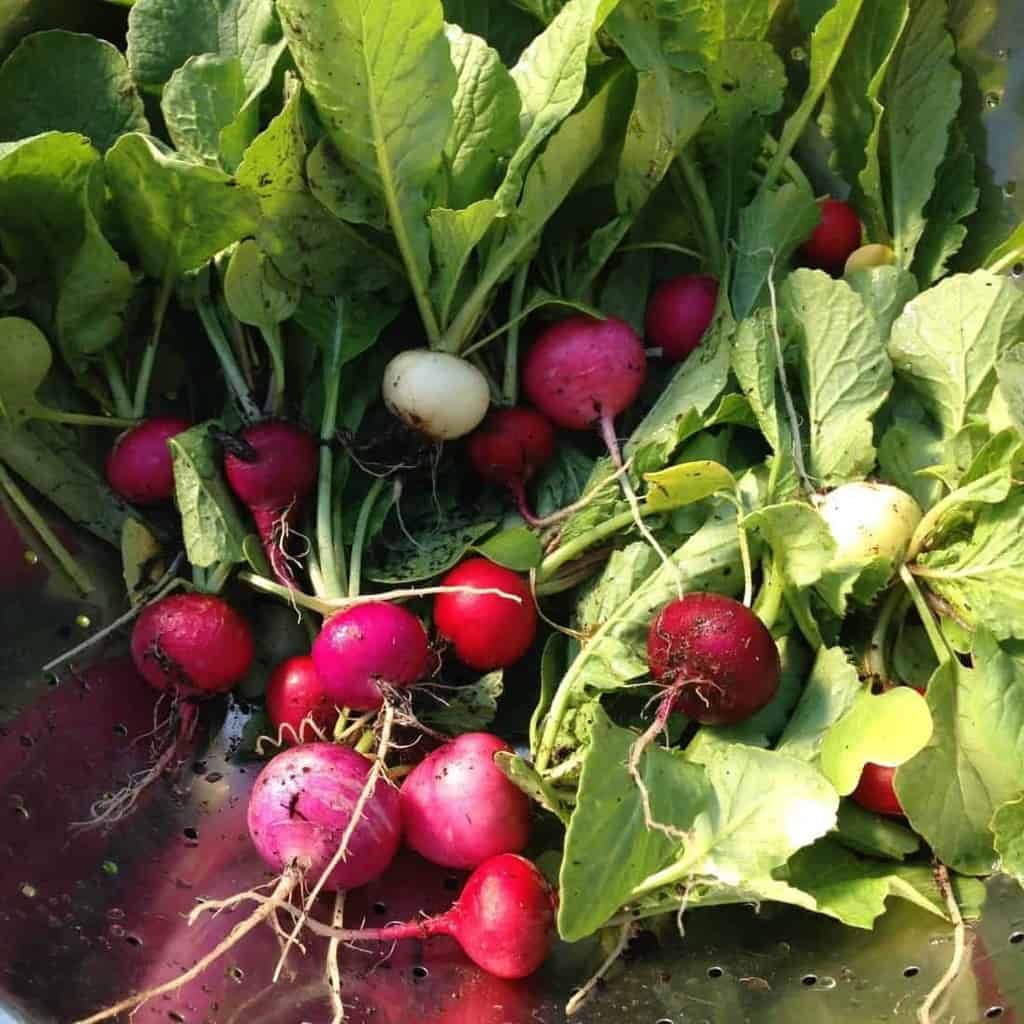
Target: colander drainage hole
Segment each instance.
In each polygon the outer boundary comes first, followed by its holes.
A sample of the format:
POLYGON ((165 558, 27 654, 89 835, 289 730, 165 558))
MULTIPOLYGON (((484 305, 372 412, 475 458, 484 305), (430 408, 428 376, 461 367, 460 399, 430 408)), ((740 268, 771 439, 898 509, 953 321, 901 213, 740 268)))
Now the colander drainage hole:
POLYGON ((168 1018, 176 1024, 187 1024, 186 1018, 176 1011, 168 1011, 168 1018))
POLYGON ((654 1022, 657 1024, 674 1024, 674 1021, 670 1018, 661 1018, 654 1022))
POLYGON ((910 965, 905 968, 903 972, 903 976, 909 979, 917 976, 920 972, 920 968, 914 965, 910 965))
POLYGON ((801 984, 806 987, 813 987, 817 985, 818 979, 816 975, 812 974, 807 974, 802 977, 801 984))
POLYGON ((419 980, 425 979, 429 976, 429 972, 427 968, 420 965, 418 965, 413 967, 411 972, 414 979, 419 980))
POLYGON ((1004 1008, 998 1005, 989 1007, 985 1012, 985 1019, 995 1019, 1001 1017, 1004 1012, 1004 1008))
POLYGON ((387 910, 386 904, 380 901, 378 901, 373 904, 373 913, 381 915, 386 914, 387 910))
POLYGON ((128 726, 122 723, 118 723, 113 726, 113 731, 117 736, 128 737, 128 726))
POLYGON ((227 972, 229 977, 236 982, 241 983, 244 979, 245 975, 243 970, 237 966, 233 966, 227 972))
POLYGON ((130 934, 125 937, 128 944, 136 948, 141 948, 143 945, 143 941, 138 935, 130 934))
POLYGON ((189 826, 183 829, 183 834, 186 840, 193 844, 198 843, 199 837, 198 830, 194 827, 189 826))
POLYGON ((444 878, 443 883, 443 888, 448 891, 452 891, 458 888, 459 881, 457 877, 449 875, 444 878))
POLYGON ((1008 941, 1012 944, 1017 945, 1024 943, 1024 932, 1018 931, 1011 934, 1008 941))
POLYGON ((707 969, 707 977, 710 979, 716 979, 720 978, 725 974, 724 969, 718 966, 712 966, 707 969))

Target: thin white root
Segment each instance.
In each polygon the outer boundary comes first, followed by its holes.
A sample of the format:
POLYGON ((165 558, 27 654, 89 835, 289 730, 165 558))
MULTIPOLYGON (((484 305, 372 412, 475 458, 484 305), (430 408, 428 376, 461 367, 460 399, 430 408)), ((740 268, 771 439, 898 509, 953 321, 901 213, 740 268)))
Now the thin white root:
POLYGON ((574 514, 587 508, 606 487, 620 479, 632 467, 632 458, 619 463, 613 473, 606 476, 587 492, 574 502, 547 516, 541 517, 531 516, 527 521, 532 527, 541 529, 557 524, 574 514))
POLYGON ((375 759, 342 837, 336 852, 309 893, 303 905, 303 909, 283 950, 272 979, 277 981, 284 966, 289 948, 300 933, 318 896, 327 880, 337 867, 347 856, 352 836, 362 817, 366 804, 372 796, 378 782, 386 773, 385 759, 390 746, 391 733, 394 721, 394 709, 388 702, 384 706, 380 741, 375 759))
POLYGON ((589 998, 598 984, 617 961, 629 944, 634 934, 635 925, 631 921, 622 926, 618 940, 614 949, 582 988, 573 995, 566 1004, 565 1011, 566 1016, 573 1016, 584 1004, 589 998))
POLYGON ((582 644, 587 638, 586 634, 555 622, 546 615, 540 604, 536 588, 536 577, 537 571, 534 567, 529 574, 530 587, 536 612, 542 621, 557 631, 578 641, 582 644))
MULTIPOLYGON (((329 942, 326 963, 326 977, 331 1003, 332 1013, 331 1024, 342 1024, 345 1018, 345 1010, 342 998, 342 987, 339 964, 340 940, 336 937, 332 937, 329 942)), ((332 921, 332 926, 339 929, 343 928, 344 922, 345 893, 343 890, 336 893, 332 921)))
POLYGON ((685 832, 676 827, 659 821, 654 817, 651 805, 649 791, 639 769, 641 759, 646 751, 665 727, 665 723, 656 718, 646 732, 637 738, 631 748, 627 764, 628 770, 640 794, 645 826, 650 831, 657 831, 678 842, 685 843, 688 837, 685 832))
POLYGON ((226 938, 179 977, 131 996, 88 1017, 76 1020, 73 1024, 93 1024, 113 1018, 123 1012, 133 1010, 150 999, 176 991, 196 978, 225 953, 272 914, 276 908, 287 902, 300 877, 300 873, 297 868, 291 867, 283 873, 270 897, 255 910, 249 917, 235 925, 226 938))
POLYGON ((936 863, 934 870, 935 881, 944 899, 954 927, 954 950, 952 959, 946 971, 926 996, 917 1013, 918 1024, 933 1024, 932 1010, 936 1003, 952 985, 962 970, 966 947, 966 926, 951 885, 947 868, 944 864, 936 863))

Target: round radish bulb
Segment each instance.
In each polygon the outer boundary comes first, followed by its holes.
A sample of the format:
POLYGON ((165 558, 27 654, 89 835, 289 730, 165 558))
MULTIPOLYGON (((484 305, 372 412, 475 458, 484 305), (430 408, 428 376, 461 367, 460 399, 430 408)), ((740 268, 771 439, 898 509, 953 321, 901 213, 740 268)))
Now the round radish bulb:
POLYGON ((711 275, 682 275, 666 281, 659 285, 648 303, 645 322, 646 337, 649 343, 660 348, 665 359, 674 362, 682 361, 698 347, 712 321, 718 294, 718 280, 711 275))
MULTIPOLYGON (((338 848, 371 770, 371 762, 350 748, 332 743, 315 743, 294 747, 275 756, 259 773, 248 804, 248 827, 253 842, 262 859, 278 873, 296 863, 309 879, 318 879, 328 866, 338 848)), ((323 885, 330 891, 360 887, 383 873, 398 850, 401 837, 401 817, 398 792, 382 778, 375 786, 350 837, 347 857, 339 862, 323 885)))
POLYGON ((348 942, 375 941, 389 942, 404 939, 426 939, 441 935, 452 936, 477 965, 494 976, 510 979, 526 977, 542 964, 552 945, 556 897, 544 877, 530 861, 509 852, 489 858, 472 872, 455 904, 445 914, 385 927, 336 931, 337 937, 348 942))
POLYGON ((487 733, 469 733, 456 738, 433 752, 415 767, 403 783, 400 793, 404 837, 407 845, 433 863, 454 869, 473 869, 490 857, 503 853, 517 853, 525 849, 529 836, 530 810, 528 797, 508 780, 493 760, 497 752, 511 752, 512 748, 498 737, 487 733))
POLYGON ((771 700, 779 685, 781 668, 778 651, 767 628, 749 608, 731 598, 712 593, 691 593, 665 606, 653 621, 648 634, 647 653, 650 670, 655 679, 668 689, 669 710, 678 709, 693 720, 709 725, 729 725, 742 721, 757 712, 771 700))
POLYGON ((852 252, 845 262, 844 269, 844 275, 848 275, 857 271, 895 264, 895 254, 892 248, 886 245, 874 243, 861 246, 852 252))
POLYGON ((423 349, 402 351, 390 361, 384 372, 382 395, 389 410, 409 426, 438 442, 460 438, 474 430, 485 417, 490 403, 490 390, 484 375, 469 362, 451 354, 423 349))
POLYGON ((339 709, 327 696, 318 677, 313 659, 309 656, 294 656, 276 666, 269 679, 266 692, 267 711, 276 730, 289 742, 310 742, 317 738, 313 725, 324 735, 331 736, 339 717, 339 709))
POLYGON ((383 705, 382 684, 399 689, 407 687, 421 679, 428 671, 430 658, 427 636, 419 619, 403 607, 386 602, 367 602, 356 605, 327 619, 313 645, 312 657, 325 694, 335 705, 360 710, 375 710, 383 705))
POLYGON ((923 516, 922 510, 912 496, 894 486, 866 481, 845 484, 828 493, 818 507, 836 542, 835 563, 865 563, 876 558, 884 558, 897 565, 903 560, 913 535, 923 516))
POLYGON ((864 768, 857 786, 851 796, 861 806, 876 813, 889 816, 903 816, 903 811, 894 789, 894 779, 896 768, 869 763, 864 768))
POLYGON ((253 658, 253 639, 247 622, 225 602, 218 597, 195 593, 170 595, 148 606, 137 619, 131 637, 132 658, 139 672, 153 687, 192 697, 208 696, 227 691, 247 673, 253 658))
POLYGON ((243 431, 236 446, 228 444, 224 459, 225 474, 232 491, 249 509, 275 576, 285 586, 293 587, 295 582, 284 545, 289 531, 296 520, 302 503, 312 490, 317 480, 318 452, 316 442, 308 432, 292 424, 278 420, 270 420, 247 428, 243 431))
POLYGON ((456 656, 463 664, 482 672, 507 667, 520 659, 532 644, 536 629, 536 611, 529 586, 521 576, 484 558, 474 558, 463 562, 442 579, 441 586, 499 590, 518 598, 518 602, 497 594, 463 592, 438 594, 434 603, 434 621, 439 634, 453 644, 456 656))
POLYGON ((107 480, 112 490, 127 501, 139 505, 151 505, 170 500, 174 494, 172 457, 166 441, 191 428, 191 423, 179 417, 163 416, 146 420, 120 435, 107 457, 105 467, 107 480))
POLYGON ((628 323, 615 317, 600 320, 580 314, 558 322, 541 333, 528 352, 524 366, 524 388, 530 399, 551 421, 563 428, 580 430, 599 426, 604 421, 610 421, 631 405, 639 394, 646 376, 646 357, 643 344, 628 323))
POLYGON ((819 202, 820 220, 812 235, 802 247, 801 252, 807 264, 834 274, 841 274, 847 259, 861 245, 862 229, 861 222, 852 208, 843 201, 832 198, 827 198, 819 202))

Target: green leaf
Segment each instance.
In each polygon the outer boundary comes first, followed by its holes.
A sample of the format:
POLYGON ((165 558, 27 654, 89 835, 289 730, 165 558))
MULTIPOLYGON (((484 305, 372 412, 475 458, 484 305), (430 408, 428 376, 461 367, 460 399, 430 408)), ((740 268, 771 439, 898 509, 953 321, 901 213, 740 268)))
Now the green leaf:
POLYGON ((867 227, 868 237, 878 242, 890 238, 882 191, 879 146, 885 111, 879 98, 890 62, 908 21, 909 0, 866 0, 852 34, 831 78, 820 118, 822 130, 834 145, 833 163, 844 179, 855 185, 854 201, 867 227))
POLYGON ((203 54, 190 59, 171 76, 163 92, 161 108, 170 138, 179 153, 205 165, 233 171, 241 161, 244 151, 258 132, 258 104, 247 104, 248 92, 240 60, 235 56, 203 54))
POLYGON ((223 172, 189 163, 149 136, 133 133, 122 136, 106 154, 105 162, 108 181, 117 203, 122 222, 148 275, 159 280, 198 268, 219 251, 256 229, 259 209, 255 197, 223 172))
POLYGON ((557 817, 565 825, 569 825, 570 813, 555 789, 544 781, 523 758, 507 751, 499 751, 494 756, 495 763, 505 776, 536 803, 557 817))
POLYGON ((124 132, 149 130, 141 99, 136 92, 123 57, 116 47, 93 36, 55 30, 35 33, 25 37, 0 67, 0 140, 22 139, 49 131, 74 132, 88 137, 99 151, 106 150, 124 132))
POLYGON ((417 715, 424 723, 449 735, 453 736, 486 729, 493 720, 497 709, 497 703, 503 692, 503 670, 498 669, 483 676, 474 684, 444 690, 443 702, 436 705, 427 704, 417 715))
POLYGON ((1024 638, 1024 606, 1021 601, 1024 585, 1024 490, 1018 487, 1004 500, 999 500, 997 489, 995 504, 985 504, 978 513, 969 536, 919 556, 920 567, 916 570, 927 587, 949 602, 963 621, 970 625, 983 625, 1001 639, 1009 637, 1024 638))
POLYGON ((1024 797, 1006 803, 999 807, 992 819, 991 826, 994 836, 994 847, 1000 858, 1000 870, 1014 877, 1020 884, 1024 886, 1024 797))
POLYGON ((262 215, 255 232, 258 241, 282 276, 324 297, 356 292, 363 293, 393 288, 402 273, 396 260, 369 241, 357 228, 329 215, 323 205, 313 196, 305 178, 307 147, 302 118, 302 90, 296 87, 282 111, 250 145, 238 170, 238 181, 257 195, 262 215))
POLYGON ((1024 345, 1017 345, 1007 350, 997 364, 996 368, 999 390, 1005 402, 1010 420, 1018 431, 1024 432, 1024 345))
POLYGON ((146 599, 146 591, 157 582, 167 569, 166 560, 162 555, 162 547, 159 541, 145 524, 135 519, 126 519, 122 528, 120 543, 123 579, 130 603, 134 608, 146 599))
POLYGON ((269 83, 285 45, 275 12, 273 0, 137 0, 129 16, 127 47, 128 63, 136 80, 143 89, 157 92, 190 57, 207 54, 239 58, 249 93, 260 93, 269 83))
POLYGON ((935 188, 937 173, 947 151, 950 126, 960 106, 961 75, 954 64, 954 45, 946 26, 946 0, 921 0, 913 5, 909 22, 887 72, 882 97, 885 109, 884 144, 887 156, 886 185, 892 220, 893 245, 899 265, 909 269, 926 226, 925 207, 935 188))
POLYGON ((291 52, 326 130, 344 162, 381 195, 429 335, 437 334, 426 298, 430 269, 426 215, 431 205, 428 191, 437 188, 443 152, 451 123, 456 81, 438 0, 405 0, 400 4, 381 5, 359 0, 281 0, 278 5, 291 52))
POLYGON ((463 209, 435 208, 427 214, 435 266, 431 290, 441 323, 447 326, 451 318, 451 313, 466 266, 474 250, 487 233, 500 211, 494 199, 482 199, 463 209))
POLYGON ((38 327, 30 321, 19 317, 0 317, 0 360, 5 368, 0 378, 0 417, 14 428, 35 417, 42 408, 35 394, 49 372, 52 362, 52 355, 48 341, 38 327))
POLYGON ((818 758, 826 733, 853 705, 862 688, 857 672, 842 649, 835 647, 820 649, 796 709, 777 746, 779 751, 793 757, 812 762, 818 758))
POLYGON ((917 851, 921 844, 920 839, 908 828, 892 819, 870 812, 851 800, 843 800, 840 804, 835 838, 844 845, 862 854, 890 859, 901 860, 917 851))
POLYGON ((517 572, 527 572, 540 564, 543 556, 543 548, 537 535, 526 526, 514 526, 501 531, 475 547, 476 551, 493 562, 517 572))
POLYGON ((896 770, 895 790, 912 828, 930 844, 938 858, 962 874, 985 875, 995 869, 997 859, 990 824, 999 806, 1019 796, 1024 758, 1024 663, 1000 646, 990 632, 980 627, 974 636, 973 668, 967 669, 953 659, 940 666, 928 684, 926 697, 934 722, 934 732, 928 746, 913 759, 896 770))
POLYGON ((643 474, 648 487, 645 497, 645 505, 654 511, 667 511, 697 502, 720 492, 735 494, 736 480, 726 467, 714 461, 703 460, 678 464, 657 472, 643 474))
POLYGON ((987 256, 982 264, 984 268, 993 269, 994 273, 997 269, 1004 269, 1019 261, 1024 255, 1024 222, 1021 222, 1005 240, 994 248, 987 256))
POLYGON ((539 516, 546 516, 578 500, 582 495, 593 470, 594 460, 562 440, 557 449, 554 457, 535 477, 536 511, 539 516))
POLYGON ((565 669, 567 657, 565 635, 553 630, 545 641, 541 657, 540 672, 540 692, 530 721, 529 732, 530 745, 532 749, 538 736, 538 728, 543 717, 547 712, 551 700, 565 669))
POLYGON ((207 421, 167 441, 173 461, 176 501, 180 513, 187 558, 194 566, 207 567, 222 563, 235 564, 245 560, 243 545, 248 531, 241 521, 231 494, 221 472, 222 456, 219 447, 210 435, 211 428, 224 429, 220 421, 207 421))
POLYGON ((860 297, 845 282, 833 279, 821 271, 796 270, 787 278, 780 295, 780 305, 796 326, 794 346, 799 355, 801 385, 809 416, 809 473, 820 485, 829 486, 864 478, 875 465, 872 416, 882 406, 892 386, 892 369, 878 325, 860 297))
POLYGON ((251 325, 269 327, 282 323, 294 314, 300 298, 300 289, 277 273, 256 242, 250 238, 240 242, 232 254, 223 281, 224 297, 231 312, 238 320, 251 325))
POLYGON ((388 224, 386 208, 380 195, 375 191, 342 161, 332 142, 325 136, 319 140, 310 153, 306 162, 305 170, 310 190, 316 199, 339 220, 366 225, 380 231, 387 231, 388 224))
MULTIPOLYGON (((626 767, 637 734, 618 727, 598 708, 578 787, 577 800, 566 835, 559 885, 558 931, 563 939, 572 943, 598 930, 628 900, 634 887, 675 860, 679 841, 646 826, 640 790, 626 767)), ((682 831, 690 828, 711 794, 703 769, 685 760, 679 753, 657 746, 647 749, 640 762, 639 771, 650 796, 653 819, 682 831)))
POLYGON ((500 162, 510 154, 520 140, 520 97, 515 82, 502 63, 498 53, 483 39, 455 25, 447 25, 445 29, 457 78, 452 117, 444 152, 449 174, 448 204, 457 210, 490 195, 495 185, 500 162))
POLYGON ((828 526, 818 512, 808 504, 791 501, 764 507, 746 516, 742 522, 743 528, 762 538, 772 550, 776 566, 788 583, 801 588, 810 586, 817 582, 834 555, 836 545, 828 526))
POLYGON ((919 471, 934 464, 941 458, 942 444, 937 427, 903 415, 897 410, 893 422, 883 435, 879 444, 878 459, 882 478, 910 493, 923 509, 929 509, 938 499, 941 488, 936 480, 920 475, 919 471))
POLYGON ((861 693, 851 708, 826 732, 821 749, 821 769, 841 795, 848 795, 855 789, 865 766, 869 763, 892 767, 905 763, 922 750, 932 735, 931 716, 924 698, 912 687, 896 687, 882 694, 861 693))
MULTIPOLYGON (((576 605, 576 622, 580 632, 586 635, 598 630, 608 619, 652 573, 659 564, 657 553, 645 542, 638 541, 612 552, 600 575, 583 591, 576 605)), ((624 673, 645 674, 644 658, 638 656, 633 664, 622 663, 617 667, 624 673)))
POLYGON ((731 291, 733 312, 738 320, 743 320, 766 299, 768 278, 783 269, 796 248, 810 237, 820 218, 820 212, 812 195, 793 184, 786 184, 775 190, 761 193, 740 212, 736 245, 737 249, 731 291))
POLYGON ((894 266, 879 266, 855 271, 844 276, 844 280, 862 299, 866 307, 878 324, 880 336, 887 342, 894 322, 906 305, 917 293, 917 282, 913 274, 902 268, 894 266))
POLYGON ((748 401, 760 428, 776 456, 788 457, 789 434, 780 420, 776 399, 778 362, 770 310, 760 310, 755 315, 744 320, 738 326, 731 354, 732 368, 743 394, 748 401))

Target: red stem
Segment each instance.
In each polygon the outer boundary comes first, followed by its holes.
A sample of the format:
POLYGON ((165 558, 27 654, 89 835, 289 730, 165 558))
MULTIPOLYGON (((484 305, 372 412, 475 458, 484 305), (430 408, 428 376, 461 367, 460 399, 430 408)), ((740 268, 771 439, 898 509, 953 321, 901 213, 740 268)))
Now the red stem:
POLYGON ((297 506, 293 505, 288 509, 255 507, 250 510, 274 577, 280 584, 290 589, 296 589, 297 585, 290 561, 284 548, 286 543, 282 538, 285 529, 291 526, 295 519, 297 506))
POLYGON ((453 934, 452 923, 448 914, 390 925, 381 928, 345 929, 332 931, 332 935, 344 942, 369 941, 388 942, 407 939, 425 940, 433 936, 453 934))

